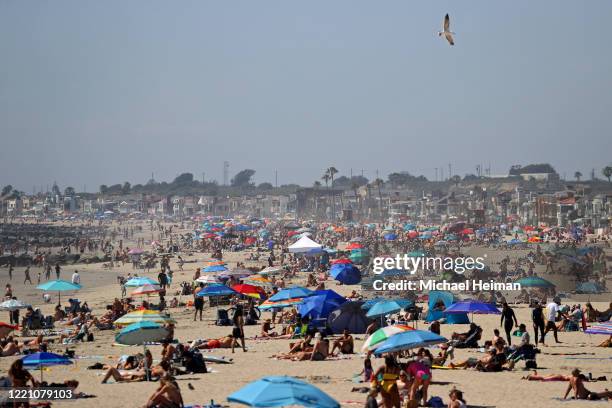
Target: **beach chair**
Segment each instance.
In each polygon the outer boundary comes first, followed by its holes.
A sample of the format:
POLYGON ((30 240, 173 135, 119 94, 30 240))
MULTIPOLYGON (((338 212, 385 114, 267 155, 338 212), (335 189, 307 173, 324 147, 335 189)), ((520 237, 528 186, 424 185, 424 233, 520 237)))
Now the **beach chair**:
POLYGON ((217 318, 215 322, 215 325, 220 326, 229 326, 233 324, 229 318, 229 316, 228 311, 225 309, 217 309, 217 318))

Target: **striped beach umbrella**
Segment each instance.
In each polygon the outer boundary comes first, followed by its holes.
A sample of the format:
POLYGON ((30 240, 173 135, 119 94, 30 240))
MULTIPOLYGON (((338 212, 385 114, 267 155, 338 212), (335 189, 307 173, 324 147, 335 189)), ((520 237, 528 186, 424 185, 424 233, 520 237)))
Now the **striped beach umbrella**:
POLYGON ((396 334, 401 333, 406 331, 415 330, 413 327, 406 325, 399 325, 399 324, 381 328, 375 331, 372 335, 367 338, 362 347, 363 351, 376 349, 381 343, 385 341, 392 336, 396 334))
POLYGON ((272 301, 269 299, 264 302, 257 307, 261 310, 265 310, 275 308, 281 308, 297 306, 303 303, 304 298, 295 298, 293 299, 287 299, 276 301, 272 301))
POLYGON ((127 314, 116 320, 114 323, 117 326, 126 326, 131 324, 145 321, 157 323, 161 324, 168 323, 175 323, 176 321, 167 315, 151 310, 139 310, 127 314))
POLYGON ((152 284, 147 284, 142 286, 141 286, 134 290, 131 294, 133 296, 139 296, 148 295, 146 296, 153 294, 158 293, 162 290, 160 286, 156 284, 150 285, 152 284))
POLYGON ((590 334, 599 334, 608 335, 612 336, 612 322, 608 321, 610 322, 606 322, 595 324, 585 330, 585 333, 590 334))

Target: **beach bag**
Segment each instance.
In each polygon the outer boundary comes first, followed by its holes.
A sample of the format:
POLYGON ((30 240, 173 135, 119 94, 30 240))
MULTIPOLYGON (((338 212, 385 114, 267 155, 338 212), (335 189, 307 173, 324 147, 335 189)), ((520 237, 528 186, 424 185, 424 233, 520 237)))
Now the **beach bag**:
POLYGON ((443 408, 446 406, 443 401, 440 397, 434 396, 428 401, 428 406, 430 407, 439 408, 443 408))
POLYGON ((232 324, 229 318, 228 311, 225 309, 218 309, 217 312, 217 318, 215 324, 218 326, 229 326, 232 324))
POLYGON ((87 336, 87 341, 89 342, 93 342, 94 340, 94 334, 92 333, 88 333, 87 336))

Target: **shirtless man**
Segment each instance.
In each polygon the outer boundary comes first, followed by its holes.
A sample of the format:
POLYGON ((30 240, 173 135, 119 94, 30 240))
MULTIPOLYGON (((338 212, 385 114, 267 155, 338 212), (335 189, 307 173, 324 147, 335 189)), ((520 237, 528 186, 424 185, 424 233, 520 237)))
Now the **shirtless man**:
POLYGON ((612 392, 607 390, 603 392, 592 392, 586 389, 584 385, 584 378, 585 378, 577 368, 572 371, 571 376, 569 380, 569 384, 563 399, 567 399, 567 398, 571 390, 574 392, 574 399, 586 399, 591 400, 608 399, 612 398, 612 392))
POLYGON ((183 399, 177 384, 170 375, 166 374, 161 378, 159 387, 148 400, 145 408, 159 407, 164 408, 180 408, 184 407, 183 399))
POLYGON ((354 340, 352 336, 348 330, 344 328, 342 335, 342 337, 334 341, 331 352, 332 356, 337 347, 342 354, 354 354, 354 340))

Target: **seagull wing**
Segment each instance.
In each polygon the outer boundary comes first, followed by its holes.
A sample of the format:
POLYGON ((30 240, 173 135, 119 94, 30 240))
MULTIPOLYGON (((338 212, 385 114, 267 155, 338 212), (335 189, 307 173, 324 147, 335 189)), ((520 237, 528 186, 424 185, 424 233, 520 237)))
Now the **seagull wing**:
POLYGON ((444 21, 443 28, 445 32, 448 31, 449 31, 450 23, 450 18, 448 12, 445 16, 444 21))
POLYGON ((448 41, 451 46, 455 45, 454 44, 454 40, 451 33, 450 32, 446 32, 445 35, 446 40, 448 41))

